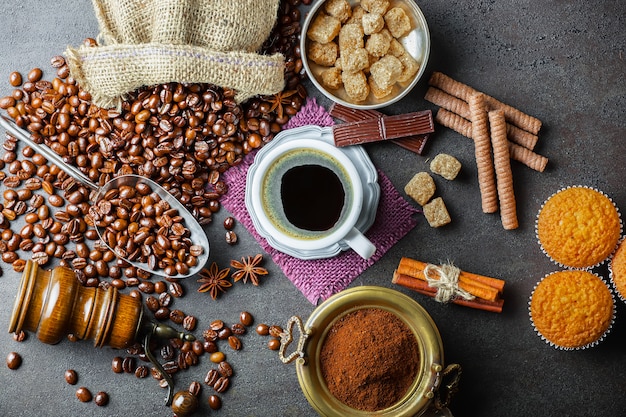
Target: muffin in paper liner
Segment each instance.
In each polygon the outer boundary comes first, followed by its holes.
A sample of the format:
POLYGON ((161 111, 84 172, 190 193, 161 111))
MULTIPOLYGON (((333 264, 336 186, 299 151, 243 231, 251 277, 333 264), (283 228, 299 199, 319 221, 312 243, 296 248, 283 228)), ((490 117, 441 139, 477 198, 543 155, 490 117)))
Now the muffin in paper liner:
POLYGON ((604 193, 594 188, 586 186, 571 186, 561 189, 549 197, 542 205, 537 215, 535 227, 537 241, 545 255, 559 266, 570 269, 589 269, 599 266, 607 260, 616 249, 622 233, 622 226, 621 215, 615 203, 604 193))
POLYGON ((559 350, 580 350, 595 346, 601 342, 611 330, 615 317, 615 298, 610 286, 596 274, 585 270, 563 270, 548 274, 536 284, 529 301, 529 314, 534 331, 548 344, 559 350))
POLYGON ((626 237, 622 237, 619 242, 617 248, 611 256, 608 264, 609 280, 617 296, 621 301, 626 302, 626 237))

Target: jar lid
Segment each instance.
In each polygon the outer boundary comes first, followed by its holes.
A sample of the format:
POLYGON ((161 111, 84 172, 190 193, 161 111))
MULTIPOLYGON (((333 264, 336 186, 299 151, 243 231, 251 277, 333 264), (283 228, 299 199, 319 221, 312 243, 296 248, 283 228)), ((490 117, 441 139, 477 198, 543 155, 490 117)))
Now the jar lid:
POLYGON ((301 388, 311 406, 322 416, 331 417, 350 416, 392 416, 396 417, 420 415, 429 407, 439 386, 444 363, 442 340, 435 323, 423 307, 410 297, 395 290, 376 286, 361 286, 343 291, 329 298, 314 310, 305 324, 305 330, 308 335, 303 358, 296 362, 296 370, 301 388), (370 308, 382 309, 393 313, 407 325, 415 335, 419 349, 420 364, 416 379, 403 397, 395 404, 388 408, 372 412, 354 409, 341 402, 331 394, 321 373, 320 354, 323 343, 329 330, 338 319, 351 312, 370 308))

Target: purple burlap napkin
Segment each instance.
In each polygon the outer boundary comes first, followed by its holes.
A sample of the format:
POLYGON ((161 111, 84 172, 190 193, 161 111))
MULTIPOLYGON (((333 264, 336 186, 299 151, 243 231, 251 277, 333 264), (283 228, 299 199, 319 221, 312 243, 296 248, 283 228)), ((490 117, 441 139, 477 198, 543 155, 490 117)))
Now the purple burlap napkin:
MULTIPOLYGON (((231 168, 224 173, 224 179, 228 185, 229 190, 222 200, 222 204, 241 224, 245 226, 293 284, 297 287, 310 302, 315 304, 346 288, 353 280, 385 254, 392 246, 409 232, 417 223, 414 215, 417 211, 398 192, 385 174, 378 169, 378 180, 381 190, 380 200, 375 220, 371 227, 365 234, 377 247, 376 253, 367 261, 349 249, 332 258, 312 260, 302 260, 283 253, 271 247, 266 240, 257 233, 245 205, 245 189, 247 169, 253 161, 254 155, 250 152, 240 164, 231 168)), ((314 124, 323 127, 334 125, 333 119, 322 106, 318 105, 314 99, 309 99, 297 114, 286 124, 285 129, 314 124)))

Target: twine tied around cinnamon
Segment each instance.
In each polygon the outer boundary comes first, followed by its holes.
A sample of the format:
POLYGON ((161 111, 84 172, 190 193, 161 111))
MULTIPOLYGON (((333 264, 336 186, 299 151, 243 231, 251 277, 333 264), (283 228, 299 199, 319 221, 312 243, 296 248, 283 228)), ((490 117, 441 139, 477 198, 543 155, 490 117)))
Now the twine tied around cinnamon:
POLYGON ((458 283, 461 270, 449 263, 438 266, 431 264, 427 264, 423 271, 423 273, 429 286, 438 290, 434 298, 437 302, 445 303, 449 302, 456 298, 462 298, 466 300, 471 300, 476 298, 468 292, 460 288, 458 283))

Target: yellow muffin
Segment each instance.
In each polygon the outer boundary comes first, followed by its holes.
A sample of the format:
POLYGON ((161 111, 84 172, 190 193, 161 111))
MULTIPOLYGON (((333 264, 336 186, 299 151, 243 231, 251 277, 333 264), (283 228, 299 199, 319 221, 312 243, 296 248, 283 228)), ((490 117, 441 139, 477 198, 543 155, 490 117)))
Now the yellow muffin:
POLYGON ((626 301, 626 244, 623 238, 617 249, 614 253, 609 264, 610 278, 617 293, 621 300, 626 301))
POLYGON ((614 303, 613 296, 609 288, 596 274, 583 270, 565 270, 550 274, 537 284, 531 296, 530 305, 530 316, 535 329, 543 339, 555 347, 567 350, 584 348, 596 345, 610 330, 614 317, 614 303))
POLYGON ((538 240, 544 252, 554 261, 562 266, 574 268, 589 268, 599 264, 606 260, 615 249, 621 234, 621 222, 619 212, 611 200, 601 192, 587 187, 578 186, 561 190, 552 196, 545 202, 538 215, 536 229, 538 240))

